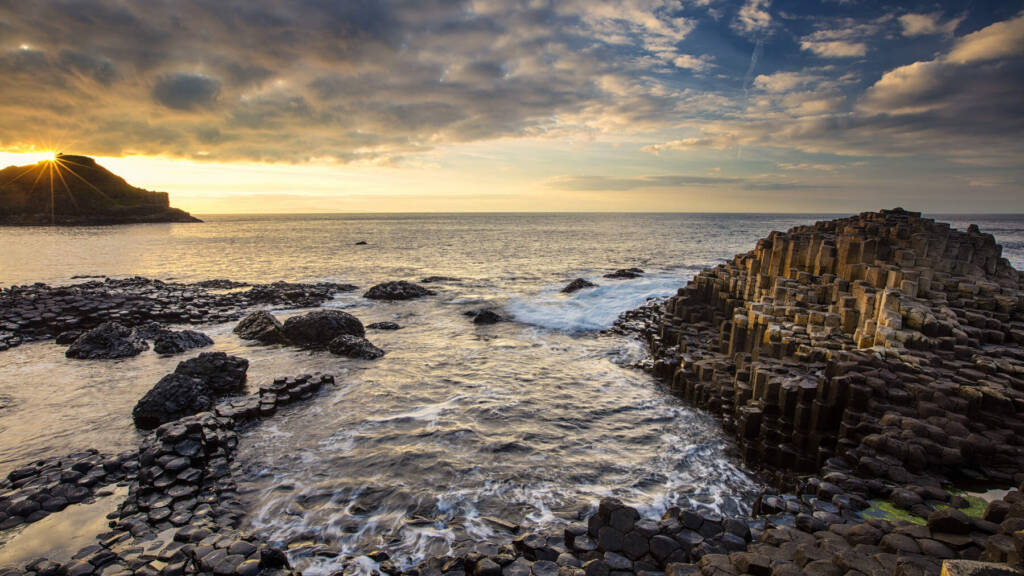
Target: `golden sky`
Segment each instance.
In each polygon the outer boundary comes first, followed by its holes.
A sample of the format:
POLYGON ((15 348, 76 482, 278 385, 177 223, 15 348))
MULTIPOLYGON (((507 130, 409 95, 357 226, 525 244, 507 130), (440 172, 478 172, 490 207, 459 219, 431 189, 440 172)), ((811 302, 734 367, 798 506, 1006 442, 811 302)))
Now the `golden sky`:
POLYGON ((1024 108, 1024 12, 1009 3, 908 2, 884 11, 854 3, 783 0, 707 0, 685 5, 672 0, 595 0, 342 3, 249 1, 243 6, 199 1, 169 7, 100 0, 43 1, 0 7, 0 166, 25 164, 58 151, 92 156, 135 186, 170 192, 173 205, 195 213, 387 211, 640 211, 847 212, 899 205, 931 212, 1024 212, 1024 108))

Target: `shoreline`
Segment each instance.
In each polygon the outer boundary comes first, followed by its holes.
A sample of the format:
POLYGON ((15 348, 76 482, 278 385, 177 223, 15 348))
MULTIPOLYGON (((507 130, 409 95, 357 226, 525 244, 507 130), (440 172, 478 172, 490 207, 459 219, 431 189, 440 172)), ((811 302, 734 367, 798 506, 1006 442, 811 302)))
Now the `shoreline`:
MULTIPOLYGON (((762 356, 760 343, 769 330, 752 331, 748 322, 745 328, 737 328, 743 321, 734 319, 726 331, 721 324, 733 316, 730 311, 749 302, 758 303, 746 298, 717 299, 717 293, 729 294, 740 283, 735 281, 740 273, 729 273, 728 265, 703 272, 680 295, 668 301, 663 310, 659 304, 623 315, 624 320, 616 328, 623 331, 639 331, 651 347, 653 362, 648 367, 661 377, 669 376, 669 385, 690 402, 708 411, 727 416, 723 421, 727 430, 736 430, 748 458, 768 463, 772 469, 785 470, 795 468, 804 475, 794 494, 775 494, 768 490, 757 501, 754 518, 739 523, 715 515, 694 514, 692 511, 674 510, 661 519, 642 520, 634 510, 613 501, 604 501, 587 526, 574 526, 563 533, 541 536, 527 533, 507 547, 494 546, 493 553, 473 553, 458 558, 428 560, 418 573, 425 574, 449 574, 453 576, 528 576, 532 572, 536 576, 608 576, 615 572, 663 572, 674 576, 700 571, 705 574, 763 574, 786 573, 787 570, 779 567, 798 564, 798 550, 803 545, 800 559, 809 560, 802 568, 813 562, 841 565, 844 561, 850 570, 872 573, 858 568, 885 569, 878 555, 893 567, 904 569, 904 573, 931 573, 937 566, 935 559, 948 553, 939 547, 932 547, 937 554, 922 554, 922 540, 937 542, 955 555, 973 557, 976 548, 978 557, 1002 553, 1004 561, 1010 559, 1008 551, 1014 551, 1013 532, 1008 546, 1002 527, 991 520, 966 520, 952 512, 941 514, 933 522, 930 516, 942 510, 931 510, 926 521, 929 523, 927 536, 918 528, 862 519, 858 513, 871 495, 914 505, 942 501, 946 506, 964 503, 944 491, 941 493, 930 488, 938 484, 941 490, 942 476, 920 474, 919 463, 904 459, 898 468, 888 463, 884 469, 877 469, 874 479, 860 479, 865 469, 835 461, 835 454, 823 458, 815 451, 813 466, 809 455, 771 456, 779 451, 768 451, 769 457, 764 456, 767 443, 781 445, 778 441, 786 430, 804 431, 801 426, 812 426, 815 398, 832 380, 847 377, 854 381, 846 385, 846 394, 864 384, 853 376, 862 372, 878 371, 921 355, 920 350, 897 346, 903 326, 896 327, 896 319, 885 312, 893 312, 894 288, 885 289, 882 293, 886 297, 880 301, 877 310, 872 307, 876 331, 872 333, 872 347, 879 346, 886 351, 886 356, 864 355, 849 345, 855 339, 828 331, 822 339, 828 342, 833 338, 840 342, 838 349, 817 346, 826 351, 825 357, 815 356, 815 346, 796 337, 797 344, 771 345, 782 341, 768 339, 768 351, 762 356), (787 377, 812 377, 820 369, 827 376, 817 383, 812 394, 810 387, 790 387, 794 390, 786 405, 767 402, 772 394, 785 400, 782 378, 773 384, 771 370, 761 383, 751 368, 754 363, 766 362, 772 365, 774 356, 788 370, 787 377), (708 382, 725 382, 724 377, 728 373, 733 379, 730 382, 743 382, 736 379, 736 372, 747 371, 749 389, 740 386, 730 391, 723 385, 714 388, 708 382), (715 365, 724 362, 727 366, 733 355, 753 354, 750 360, 731 368, 715 365), (676 370, 688 352, 700 357, 686 361, 699 366, 690 372, 676 370), (786 411, 792 407, 792 414, 809 412, 802 420, 790 420, 786 411), (757 397, 762 403, 761 407, 735 401, 757 397), (725 408, 732 399, 738 411, 730 416, 725 408), (827 559, 820 557, 823 552, 808 552, 828 549, 834 552, 833 556, 827 559), (685 342, 686 347, 673 353, 671 348, 685 342), (849 546, 844 548, 836 541, 836 536, 849 546), (878 548, 856 550, 857 545, 878 548), (891 328, 891 331, 877 331, 877 327, 891 328), (990 551, 988 542, 995 541, 990 551), (891 302, 888 309, 883 302, 891 302), (699 556, 699 564, 692 563, 699 556), (829 373, 829 361, 833 367, 829 373), (871 530, 857 526, 869 526, 871 530)), ((251 563, 240 572, 242 564, 253 559, 253 553, 277 558, 277 553, 261 547, 246 538, 232 536, 222 547, 219 536, 205 544, 202 542, 220 533, 213 531, 197 540, 194 533, 178 537, 176 533, 167 546, 174 546, 174 551, 161 549, 154 560, 165 563, 155 572, 166 576, 177 576, 178 561, 171 563, 159 559, 159 553, 176 559, 192 553, 196 567, 216 570, 231 554, 229 548, 249 549, 238 542, 247 542, 256 548, 234 565, 231 572, 249 576, 254 569, 251 563), (196 545, 187 552, 180 552, 191 543, 196 545), (207 554, 214 554, 214 558, 202 563, 207 554), (196 550, 207 552, 200 556, 196 550)), ((209 438, 214 461, 223 456, 219 451, 230 443, 235 415, 220 415, 232 423, 219 421, 216 417, 186 417, 186 428, 191 425, 193 433, 199 434, 205 444, 209 438)), ((202 313, 176 314, 176 317, 194 323, 208 322, 219 314, 221 319, 239 318, 248 305, 240 305, 237 298, 233 304, 210 297, 209 308, 202 313)), ((769 244, 762 240, 757 249, 748 255, 739 255, 733 262, 737 271, 743 269, 738 263, 744 262, 747 270, 752 269, 753 262, 765 262, 771 268, 775 253, 781 253, 787 233, 772 236, 769 244)), ((58 336, 69 326, 59 313, 50 318, 30 316, 23 329, 19 321, 19 330, 29 338, 58 336)), ((847 403, 865 421, 872 419, 889 427, 894 424, 892 417, 873 415, 867 409, 871 398, 847 396, 847 403)), ((188 289, 173 286, 173 283, 135 280, 143 290, 166 290, 167 302, 182 302, 181 296, 188 289)), ((841 454, 854 453, 886 463, 893 455, 881 451, 866 441, 862 445, 844 446, 841 454)), ((828 272, 800 277, 799 265, 791 269, 796 270, 795 293, 818 291, 815 277, 837 276, 828 272)), ((131 310, 128 317, 133 324, 151 320, 166 320, 149 309, 131 310)), ((845 321, 840 312, 822 312, 820 322, 804 324, 805 326, 820 326, 823 329, 837 327, 831 313, 840 316, 838 327, 843 327, 845 321)), ((284 565, 258 561, 253 573, 280 573, 284 565)), ((895 213, 896 226, 916 216, 897 211, 884 212, 871 218, 884 220, 895 213)), ((302 301, 307 304, 323 296, 331 287, 310 290, 307 285, 302 298, 311 298, 302 301)), ((834 228, 801 227, 796 234, 835 234, 834 228)), ((998 500, 1005 503, 994 507, 1000 509, 1004 506, 1006 515, 1021 507, 1017 500, 998 500)), ((292 289, 269 289, 267 298, 288 301, 284 295, 292 289)), ((100 564, 104 567, 123 561, 109 557, 109 545, 107 551, 96 551, 108 559, 100 564)), ((952 351, 955 357, 959 345, 983 352, 980 339, 975 347, 954 342, 952 351)), ((895 311, 898 316, 901 302, 910 308, 916 295, 898 300, 895 311)), ((147 570, 153 570, 152 560, 138 567, 134 572, 152 575, 147 570)), ((1004 485, 1019 485, 1022 479, 1013 475, 1000 477, 1008 481, 1004 485)), ((780 325, 797 325, 796 318, 783 315, 780 325)), ((1019 321, 1020 308, 1011 308, 1011 317, 1019 321)), ((215 524, 228 534, 232 523, 215 524)), ((982 237, 980 249, 983 253, 991 243, 982 237)), ((39 576, 50 576, 47 571, 53 567, 33 571, 39 576)), ((883 383, 898 387, 897 379, 882 379, 883 383)), ((143 483, 155 479, 136 478, 137 491, 143 483)), ((1000 269, 998 257, 991 266, 993 274, 1000 269)), ((986 517, 995 518, 999 510, 985 511, 986 517)), ((766 276, 771 280, 788 274, 772 274, 766 276)), ((896 285, 909 294, 911 286, 896 285)), ((855 323, 863 331, 863 322, 859 317, 855 323)), ((871 440, 880 446, 887 446, 882 440, 871 440)), ((150 519, 135 519, 149 526, 150 519)), ((83 328, 98 318, 94 317, 82 325, 83 328)), ((158 514, 157 524, 167 519, 158 514)), ((390 573, 409 573, 395 568, 390 573)), ((907 423, 911 430, 916 430, 914 422, 907 423)), ((74 572, 75 576, 84 576, 85 566, 82 572, 74 572)), ((1008 360, 1014 362, 1021 360, 1013 355, 1008 360)), ((153 442, 160 439, 160 432, 153 436, 153 442)), ((764 327, 772 322, 753 323, 764 327)), ((826 242, 819 243, 818 255, 826 242)), ((182 562, 182 573, 186 572, 186 563, 182 562)), ((1018 422, 1018 416, 1011 417, 1011 422, 1018 422)), ((995 338, 994 334, 987 334, 984 338, 995 338)), ((884 289, 888 279, 877 289, 884 289)), ((178 442, 177 433, 170 434, 178 442)), ((1010 520, 1020 517, 1009 515, 1010 520)), ((851 306, 839 310, 851 310, 851 306)), ((227 568, 221 568, 220 572, 226 572, 227 568)))

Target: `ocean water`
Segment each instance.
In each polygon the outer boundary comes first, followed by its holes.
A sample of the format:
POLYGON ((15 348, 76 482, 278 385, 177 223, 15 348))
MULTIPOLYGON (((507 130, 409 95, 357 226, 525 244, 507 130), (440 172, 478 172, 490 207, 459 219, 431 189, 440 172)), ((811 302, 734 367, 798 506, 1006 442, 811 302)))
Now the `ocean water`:
MULTIPOLYGON (((575 519, 602 496, 615 495, 653 515, 674 504, 706 507, 730 513, 747 511, 759 486, 755 476, 743 468, 715 420, 686 406, 647 375, 630 367, 644 352, 634 339, 601 333, 622 312, 653 298, 670 296, 699 270, 747 250, 768 233, 830 216, 788 215, 591 215, 463 214, 459 215, 217 216, 202 224, 163 224, 98 228, 0 228, 0 284, 67 283, 76 275, 142 276, 190 281, 224 278, 245 281, 340 281, 366 288, 380 281, 441 276, 450 278, 430 285, 438 295, 401 304, 367 301, 358 292, 342 294, 325 306, 345 309, 367 323, 389 320, 402 324, 402 330, 367 334, 388 355, 377 361, 347 360, 327 353, 245 343, 232 334, 233 323, 198 326, 215 340, 213 348, 250 359, 249 386, 253 389, 275 377, 320 371, 335 374, 338 384, 311 401, 289 407, 243 434, 238 455, 243 470, 239 485, 248 514, 245 528, 288 546, 297 567, 326 575, 339 568, 338 554, 385 548, 401 566, 487 538, 500 540, 512 537, 487 519, 493 516, 528 528, 555 525, 575 519), (463 313, 486 306, 512 320, 492 326, 475 326, 463 313), (606 272, 635 265, 647 273, 631 281, 602 278, 606 272), (593 280, 598 286, 565 296, 558 290, 576 276, 593 280)), ((165 359, 149 351, 127 360, 82 362, 63 358, 64 347, 37 341, 0 354, 0 474, 34 459, 92 447, 109 452, 135 448, 140 438, 130 422, 131 407, 157 380, 190 354, 165 359)), ((1019 268, 1024 264, 1024 218, 1017 216, 954 217, 958 228, 976 222, 1005 245, 1004 255, 1019 268)), ((277 311, 282 319, 299 311, 277 311)))

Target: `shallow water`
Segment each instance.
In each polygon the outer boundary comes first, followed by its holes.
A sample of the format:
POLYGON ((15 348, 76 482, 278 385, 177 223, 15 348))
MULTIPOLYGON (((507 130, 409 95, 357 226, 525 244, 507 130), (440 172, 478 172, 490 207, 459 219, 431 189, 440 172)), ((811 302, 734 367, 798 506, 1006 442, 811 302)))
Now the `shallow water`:
MULTIPOLYGON (((213 348, 250 359, 250 389, 275 377, 317 372, 334 373, 338 383, 310 401, 289 407, 243 434, 238 457, 245 470, 239 484, 249 513, 247 528, 292 546, 297 566, 320 574, 334 571, 339 560, 308 555, 324 545, 342 553, 385 547, 403 565, 481 537, 509 537, 485 517, 492 516, 529 527, 572 519, 603 495, 614 494, 654 515, 673 503, 707 506, 727 512, 746 511, 758 484, 740 465, 715 420, 686 407, 645 374, 627 367, 643 354, 638 342, 601 333, 619 314, 653 297, 670 296, 700 269, 747 250, 766 233, 823 218, 804 215, 471 215, 213 217, 207 223, 60 229, 0 229, 0 284, 68 281, 81 274, 134 275, 193 281, 222 277, 252 281, 344 281, 366 287, 379 281, 441 275, 456 279, 430 285, 439 295, 410 303, 379 303, 348 292, 326 305, 351 311, 366 323, 393 319, 403 330, 367 334, 388 355, 371 363, 281 347, 253 346, 234 337, 231 324, 199 326, 216 341, 213 348), (486 306, 516 321, 476 327, 463 313, 486 306), (576 276, 591 279, 601 286, 564 296, 558 290, 576 276), (635 280, 606 280, 604 273, 636 265, 649 272, 635 280)), ((107 453, 136 448, 139 438, 129 419, 133 403, 180 361, 201 351, 164 359, 149 351, 135 358, 115 361, 76 361, 63 358, 64 348, 44 341, 0 353, 0 474, 32 460, 94 447, 107 453)), ((956 221, 961 228, 975 221, 1007 245, 1004 255, 1019 267, 1024 265, 1024 218, 978 217, 956 221)))

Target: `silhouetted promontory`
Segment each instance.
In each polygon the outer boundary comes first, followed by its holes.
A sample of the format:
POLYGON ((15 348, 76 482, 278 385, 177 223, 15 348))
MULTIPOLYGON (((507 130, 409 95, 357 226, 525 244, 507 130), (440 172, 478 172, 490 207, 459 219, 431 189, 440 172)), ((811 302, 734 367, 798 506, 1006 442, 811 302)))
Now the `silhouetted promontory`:
POLYGON ((12 166, 0 171, 0 225, 102 225, 161 222, 202 222, 186 212, 170 207, 168 193, 150 191, 129 185, 125 180, 99 165, 90 157, 58 154, 53 160, 45 160, 29 166, 12 166))

